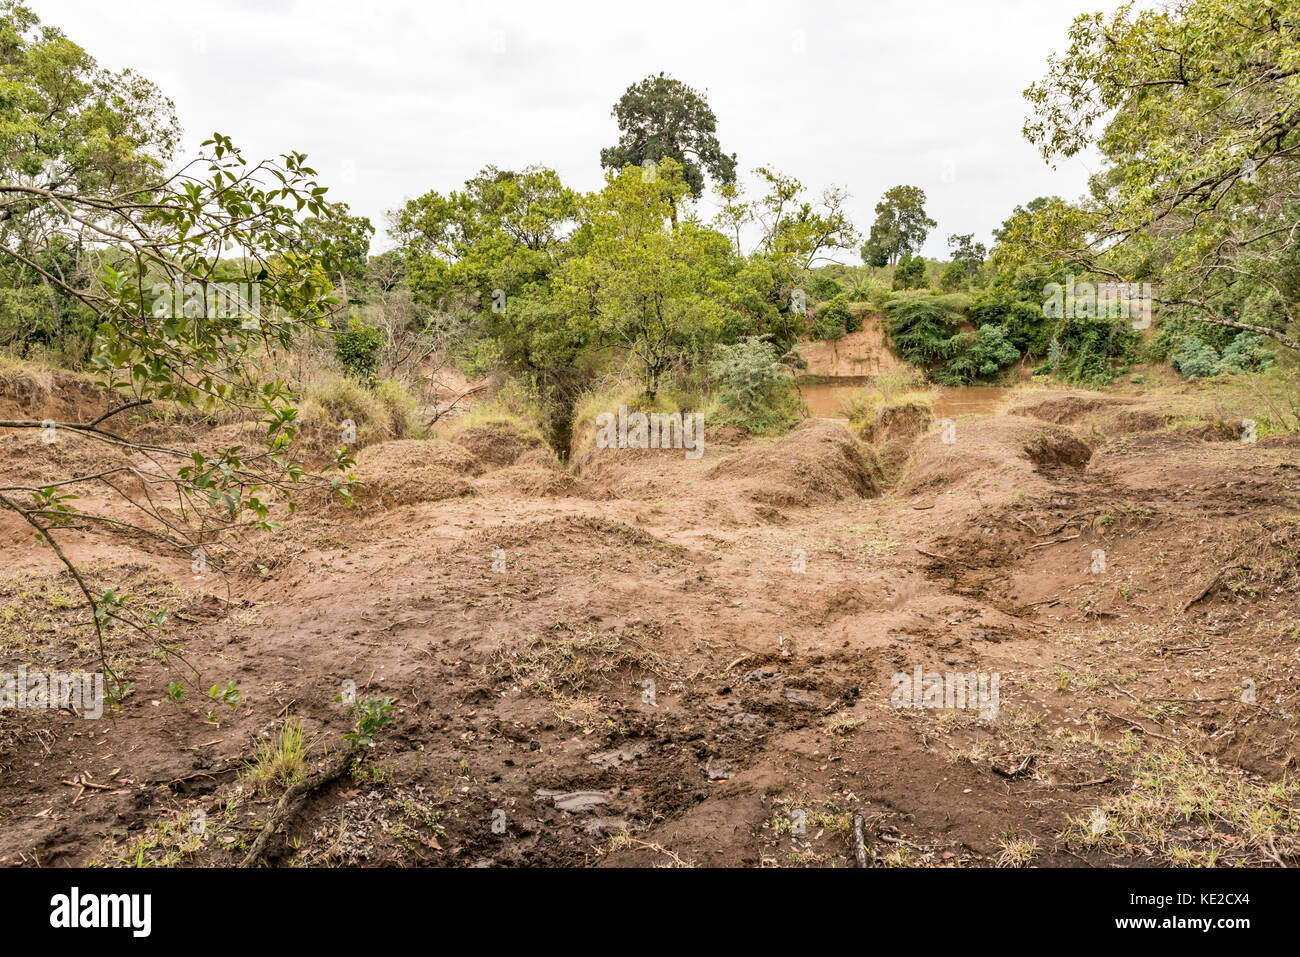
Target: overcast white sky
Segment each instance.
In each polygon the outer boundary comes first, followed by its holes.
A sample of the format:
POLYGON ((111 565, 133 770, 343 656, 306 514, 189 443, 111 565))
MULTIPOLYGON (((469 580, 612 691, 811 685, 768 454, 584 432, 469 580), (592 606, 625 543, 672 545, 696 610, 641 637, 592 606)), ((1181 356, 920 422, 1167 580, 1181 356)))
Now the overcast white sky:
POLYGON ((843 0, 754 0, 567 3, 467 0, 427 3, 392 0, 119 0, 28 0, 43 21, 58 26, 108 68, 131 67, 155 81, 176 105, 189 151, 216 129, 229 135, 252 157, 304 151, 331 193, 377 226, 376 247, 384 247, 385 212, 430 189, 453 190, 486 164, 515 169, 535 162, 553 167, 574 188, 593 189, 602 182, 598 151, 618 138, 610 108, 629 84, 661 70, 707 92, 724 150, 737 153, 742 170, 769 164, 816 190, 838 183, 852 192, 851 216, 865 235, 881 192, 901 182, 921 186, 938 226, 925 247, 927 255, 946 258, 946 236, 973 231, 985 242, 1015 205, 1038 195, 1082 193, 1092 157, 1049 168, 1020 133, 1026 109, 1021 91, 1044 72, 1047 53, 1064 49, 1067 27, 1078 12, 1115 9, 1118 0, 843 0))

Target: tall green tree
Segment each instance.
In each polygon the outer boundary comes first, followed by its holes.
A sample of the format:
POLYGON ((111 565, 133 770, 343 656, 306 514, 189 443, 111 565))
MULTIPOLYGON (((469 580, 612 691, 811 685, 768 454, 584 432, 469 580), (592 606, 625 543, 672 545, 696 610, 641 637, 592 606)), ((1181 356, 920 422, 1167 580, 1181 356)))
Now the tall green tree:
POLYGON ((987 251, 983 243, 975 242, 972 234, 953 234, 948 237, 948 245, 952 253, 952 260, 962 265, 968 275, 974 274, 983 263, 987 255, 987 251))
POLYGON ((925 192, 916 186, 898 185, 885 192, 875 208, 876 218, 871 227, 868 239, 861 251, 862 259, 870 265, 894 267, 904 254, 913 254, 919 251, 930 231, 938 225, 925 212, 925 192))
POLYGON ((671 158, 663 160, 657 177, 650 181, 632 168, 608 172, 605 189, 584 199, 581 232, 585 251, 564 265, 557 293, 570 315, 586 317, 598 339, 626 353, 639 367, 647 396, 654 397, 667 370, 693 347, 713 344, 721 327, 723 309, 715 286, 729 278, 735 265, 729 238, 691 218, 672 229, 671 211, 689 191, 684 170, 671 158))
POLYGON ((390 213, 391 233, 405 255, 409 283, 419 299, 429 305, 445 304, 449 296, 468 293, 487 300, 498 288, 506 297, 518 294, 532 283, 544 283, 562 254, 562 241, 575 223, 578 196, 563 184, 555 170, 535 165, 517 172, 489 166, 465 183, 465 189, 444 195, 432 190, 390 213))
POLYGON ((55 26, 44 25, 25 5, 9 0, 0 3, 0 181, 10 186, 0 211, 0 247, 12 253, 0 258, 0 342, 23 353, 40 346, 77 363, 89 354, 95 326, 94 313, 65 289, 83 283, 91 251, 77 231, 66 229, 65 213, 48 200, 54 192, 121 195, 154 182, 173 155, 180 132, 172 105, 151 82, 130 71, 109 72, 55 26))
POLYGON ((369 259, 370 243, 375 230, 368 217, 351 216, 347 203, 331 204, 327 215, 319 217, 308 217, 303 224, 302 248, 305 253, 316 257, 331 278, 341 290, 342 297, 350 301, 361 301, 369 259))
POLYGON ((1051 204, 1018 224, 1007 244, 1022 263, 1061 264, 1126 281, 1148 279, 1162 286, 1156 298, 1176 317, 1267 335, 1292 348, 1300 347, 1300 186, 1300 11, 1291 0, 1178 0, 1146 10, 1127 3, 1112 15, 1085 14, 1072 23, 1067 51, 1049 59, 1047 75, 1025 92, 1033 110, 1024 132, 1050 162, 1096 146, 1106 164, 1092 179, 1089 196, 1080 204, 1051 204))
POLYGON ((697 198, 703 194, 705 171, 718 184, 735 182, 736 158, 724 152, 717 137, 717 119, 703 94, 678 80, 661 73, 646 78, 628 87, 613 109, 621 134, 617 145, 602 149, 600 160, 603 168, 617 170, 629 165, 642 166, 671 158, 679 165, 691 196, 697 198))

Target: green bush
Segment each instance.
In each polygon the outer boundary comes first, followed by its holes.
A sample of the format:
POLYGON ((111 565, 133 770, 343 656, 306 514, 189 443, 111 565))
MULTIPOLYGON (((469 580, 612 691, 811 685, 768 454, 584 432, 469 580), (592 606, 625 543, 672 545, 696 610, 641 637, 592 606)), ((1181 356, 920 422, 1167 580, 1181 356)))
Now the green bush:
POLYGON ((1178 340, 1170 356, 1171 363, 1178 372, 1190 379, 1209 377, 1217 373, 1220 358, 1215 349, 1196 336, 1187 335, 1178 340))
POLYGON ((819 270, 810 275, 806 284, 808 294, 816 301, 827 301, 839 295, 842 290, 840 284, 832 277, 819 270))
POLYGON ((924 257, 907 254, 899 260, 895 269, 892 286, 894 290, 921 289, 930 287, 926 272, 926 261, 924 257))
POLYGON ((996 323, 980 323, 977 332, 957 332, 966 319, 959 310, 967 307, 968 299, 962 293, 941 296, 913 293, 895 297, 886 308, 886 329, 894 352, 908 363, 929 369, 933 379, 946 384, 965 384, 991 376, 1020 358, 1021 352, 1005 327, 996 323))
POLYGON ((384 342, 383 333, 377 328, 367 325, 353 316, 349 321, 347 331, 336 335, 335 340, 335 355, 345 373, 358 380, 369 384, 375 381, 378 371, 378 353, 384 342))
POLYGON ((977 325, 992 323, 1006 328, 1009 339, 1017 348, 1039 356, 1044 355, 1055 332, 1055 321, 1048 321, 1044 315, 1042 294, 1039 288, 1026 288, 1019 286, 1003 285, 980 291, 971 299, 969 311, 972 321, 977 325))
POLYGON ((1020 352, 1007 338, 1006 330, 1000 326, 985 324, 979 328, 978 333, 962 333, 950 340, 951 358, 935 374, 935 378, 942 383, 954 385, 968 384, 979 378, 987 378, 1020 359, 1020 352))
MULTIPOLYGON (((1133 329, 1130 320, 1108 322, 1089 319, 1052 320, 1051 337, 1058 343, 1059 363, 1053 370, 1067 382, 1091 385, 1105 385, 1114 380, 1116 363, 1125 365, 1136 360, 1136 350, 1141 341, 1140 335, 1133 329)), ((1047 347, 1050 362, 1051 347, 1049 341, 1047 347)))
POLYGON ((907 362, 924 367, 949 358, 952 354, 951 336, 962 319, 960 314, 948 308, 931 296, 922 293, 893 298, 886 308, 886 329, 896 354, 907 362))
POLYGON ((812 338, 824 340, 836 340, 842 338, 846 333, 856 331, 860 326, 860 319, 853 315, 849 307, 849 299, 843 294, 838 294, 820 308, 812 327, 812 338))
POLYGON ((1169 352, 1170 363, 1180 373, 1190 379, 1202 378, 1248 372, 1266 371, 1276 360, 1274 353, 1266 347, 1266 338, 1258 333, 1242 332, 1234 337, 1224 348, 1221 357, 1214 346, 1197 335, 1185 334, 1174 340, 1169 352))
POLYGON ((717 387, 715 393, 718 410, 710 416, 714 420, 737 425, 751 432, 762 434, 782 431, 798 419, 799 400, 793 389, 792 369, 798 358, 789 354, 783 355, 775 344, 760 337, 746 337, 737 344, 718 344, 708 370, 717 387))
POLYGON ((1224 350, 1217 370, 1219 374, 1265 371, 1276 362, 1276 355, 1266 347, 1267 338, 1258 333, 1242 332, 1224 350))

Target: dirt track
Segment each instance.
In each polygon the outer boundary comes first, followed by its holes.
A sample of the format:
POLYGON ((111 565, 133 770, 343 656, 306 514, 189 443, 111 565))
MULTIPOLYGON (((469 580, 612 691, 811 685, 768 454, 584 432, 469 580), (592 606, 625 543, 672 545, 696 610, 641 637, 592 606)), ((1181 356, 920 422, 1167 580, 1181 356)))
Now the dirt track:
MULTIPOLYGON (((235 682, 245 698, 209 723, 204 708, 167 701, 165 689, 187 671, 140 648, 130 668, 135 693, 99 722, 60 713, 0 713, 0 862, 51 865, 96 862, 233 863, 278 796, 242 775, 257 743, 291 713, 333 750, 350 724, 337 697, 348 679, 362 696, 395 696, 396 716, 356 777, 318 792, 271 845, 271 863, 483 865, 854 865, 850 820, 860 814, 874 861, 893 865, 1263 863, 1297 857, 1295 761, 1298 444, 1168 429, 1153 402, 1034 393, 1007 414, 961 417, 951 445, 936 430, 919 437, 897 475, 875 471, 840 424, 814 419, 777 444, 715 437, 697 462, 677 452, 591 451, 576 474, 559 470, 540 449, 487 457, 439 442, 362 451, 359 477, 373 486, 360 509, 304 510, 258 550, 266 576, 234 569, 228 582, 88 532, 70 538, 72 553, 143 594, 173 595, 169 636, 208 681, 235 682), (891 707, 891 677, 914 670, 999 675, 999 714, 891 707), (207 816, 201 836, 189 826, 199 809, 207 816), (1267 828, 1240 811, 1266 810, 1267 828)), ((62 640, 85 613, 57 598, 68 589, 52 560, 6 515, 0 660, 93 663, 62 640)))

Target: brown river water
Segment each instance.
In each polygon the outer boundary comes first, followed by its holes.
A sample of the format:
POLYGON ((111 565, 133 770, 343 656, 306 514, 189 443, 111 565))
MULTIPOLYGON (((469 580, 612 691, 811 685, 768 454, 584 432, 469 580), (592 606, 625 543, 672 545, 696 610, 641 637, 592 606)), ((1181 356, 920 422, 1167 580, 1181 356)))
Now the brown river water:
MULTIPOLYGON (((940 386, 938 390, 933 412, 936 420, 965 414, 994 412, 1000 407, 1012 391, 1012 387, 1000 386, 976 386, 956 387, 940 386)), ((844 414, 839 407, 840 398, 844 393, 864 387, 870 380, 854 378, 845 378, 841 380, 812 384, 800 383, 800 390, 811 415, 816 417, 843 418, 844 414)))

